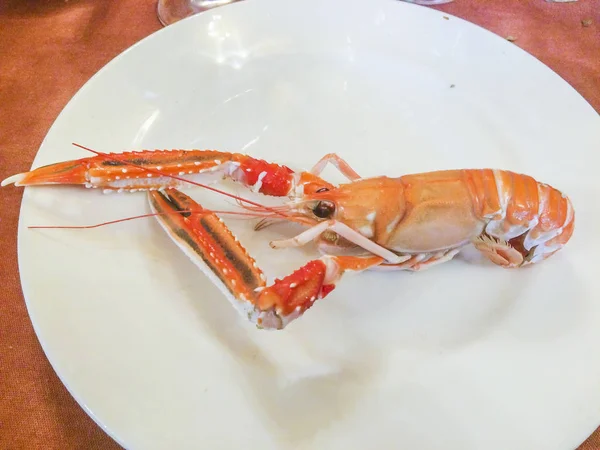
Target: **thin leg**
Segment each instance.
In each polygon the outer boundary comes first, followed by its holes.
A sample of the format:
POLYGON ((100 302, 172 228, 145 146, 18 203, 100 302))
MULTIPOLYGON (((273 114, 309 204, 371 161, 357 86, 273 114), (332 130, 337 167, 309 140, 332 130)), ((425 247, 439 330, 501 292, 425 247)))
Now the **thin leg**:
POLYGON ((453 249, 451 250, 432 254, 428 253, 424 253, 411 256, 409 260, 399 264, 391 264, 385 263, 375 268, 375 270, 388 271, 404 270, 413 271, 421 271, 452 260, 460 251, 460 249, 453 249))
POLYGON ((348 163, 336 154, 335 153, 331 153, 326 155, 317 162, 310 172, 318 177, 324 169, 329 162, 336 167, 339 171, 351 181, 353 181, 361 178, 348 163))
POLYGON ((400 256, 377 244, 341 222, 333 220, 329 220, 320 223, 314 226, 294 237, 289 239, 272 241, 270 244, 272 248, 297 247, 302 246, 317 238, 325 231, 330 230, 338 234, 353 243, 393 264, 398 264, 410 259, 410 256, 400 256))

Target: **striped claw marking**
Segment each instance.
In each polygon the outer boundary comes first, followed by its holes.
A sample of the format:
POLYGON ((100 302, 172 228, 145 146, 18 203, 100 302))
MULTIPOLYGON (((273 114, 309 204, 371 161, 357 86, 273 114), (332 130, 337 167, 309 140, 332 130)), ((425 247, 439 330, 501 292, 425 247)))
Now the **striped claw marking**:
POLYGON ((383 259, 378 257, 368 258, 324 256, 320 259, 311 261, 291 274, 281 279, 277 279, 271 286, 267 286, 265 276, 254 260, 217 215, 203 208, 188 196, 175 189, 168 189, 164 191, 151 191, 148 195, 153 212, 162 214, 155 216, 163 228, 176 244, 220 289, 236 309, 260 328, 269 329, 282 329, 292 321, 299 317, 318 300, 323 298, 335 288, 335 284, 345 270, 362 270, 381 263, 383 259))

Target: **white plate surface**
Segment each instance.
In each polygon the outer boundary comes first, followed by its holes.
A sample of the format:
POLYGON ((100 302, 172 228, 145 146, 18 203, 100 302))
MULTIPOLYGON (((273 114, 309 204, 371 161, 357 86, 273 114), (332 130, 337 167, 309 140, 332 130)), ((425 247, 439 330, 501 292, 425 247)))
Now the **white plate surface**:
MULTIPOLYGON (((129 449, 285 449, 573 449, 600 423, 600 279, 596 255, 600 254, 600 185, 597 171, 600 118, 572 88, 541 63, 503 39, 466 22, 422 7, 391 0, 248 0, 190 18, 152 35, 114 60, 87 83, 59 116, 41 147, 34 166, 88 155, 69 144, 74 141, 104 151, 150 148, 210 148, 244 152, 301 169, 310 167, 327 152, 339 152, 362 176, 390 175, 449 168, 494 167, 526 172, 570 194, 577 213, 576 232, 566 248, 544 263, 526 270, 511 271, 461 258, 421 273, 367 273, 346 277, 337 290, 283 332, 258 331, 241 317, 150 218, 92 230, 30 230, 27 225, 75 225, 90 224, 148 212, 145 194, 113 195, 77 188, 26 189, 19 231, 19 257, 24 292, 34 326, 49 360, 71 393, 107 432, 129 449)), ((282 276, 317 254, 312 248, 273 251, 268 240, 299 231, 285 225, 254 234, 251 221, 226 220, 270 276, 282 276)), ((231 202, 197 188, 188 192, 208 207, 233 208, 231 202)), ((340 180, 333 170, 324 175, 340 180)))

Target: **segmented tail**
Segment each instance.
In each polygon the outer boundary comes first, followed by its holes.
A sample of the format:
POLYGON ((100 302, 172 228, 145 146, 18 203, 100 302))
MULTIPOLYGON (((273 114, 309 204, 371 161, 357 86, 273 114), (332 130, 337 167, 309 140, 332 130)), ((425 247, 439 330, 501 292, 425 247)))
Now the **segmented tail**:
POLYGON ((485 231, 489 236, 506 241, 523 253, 527 263, 535 263, 552 255, 566 244, 573 234, 575 215, 571 200, 565 195, 551 186, 537 181, 530 176, 503 170, 482 169, 484 170, 465 170, 464 175, 470 190, 476 212, 482 218, 488 221, 485 231))

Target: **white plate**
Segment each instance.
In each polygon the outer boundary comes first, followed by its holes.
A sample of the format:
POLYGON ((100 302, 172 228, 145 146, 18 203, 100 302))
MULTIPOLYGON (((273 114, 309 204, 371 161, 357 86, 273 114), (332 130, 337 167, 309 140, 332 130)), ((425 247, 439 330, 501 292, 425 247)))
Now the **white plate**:
MULTIPOLYGON (((90 224, 147 212, 145 193, 108 197, 96 191, 71 188, 26 189, 19 231, 20 268, 27 305, 43 348, 63 382, 88 413, 112 436, 128 448, 283 449, 571 449, 584 440, 600 422, 600 279, 596 255, 600 254, 600 185, 597 171, 600 118, 574 90, 541 63, 503 39, 459 19, 426 8, 390 0, 248 0, 196 16, 154 34, 115 59, 87 83, 62 112, 43 143, 33 166, 89 155, 69 144, 74 141, 104 151, 149 148, 213 148, 243 152, 306 169, 327 152, 337 151, 364 176, 391 175, 446 168, 497 167, 528 173, 565 191, 574 200, 577 216, 576 232, 567 247, 545 263, 517 272, 458 259, 422 273, 368 273, 346 277, 334 293, 283 332, 260 332, 242 318, 150 218, 92 230, 29 230, 25 226, 90 224)), ((280 227, 253 234, 250 222, 226 220, 271 276, 282 276, 316 254, 312 249, 273 251, 266 244, 275 236, 291 235, 297 228, 280 227)), ((209 207, 233 207, 231 202, 197 189, 188 191, 209 207)))

